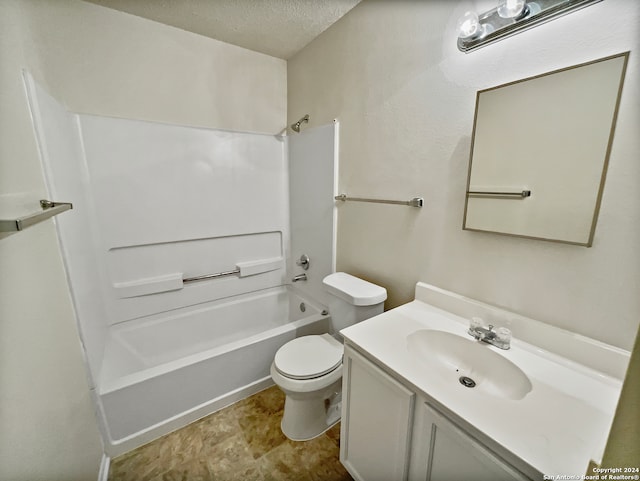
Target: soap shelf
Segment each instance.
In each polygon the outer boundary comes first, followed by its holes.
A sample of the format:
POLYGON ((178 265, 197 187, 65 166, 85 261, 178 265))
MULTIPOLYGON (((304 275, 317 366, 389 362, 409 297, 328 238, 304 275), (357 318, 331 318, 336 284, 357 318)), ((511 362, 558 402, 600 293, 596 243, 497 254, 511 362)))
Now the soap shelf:
POLYGON ((10 219, 0 219, 0 233, 10 233, 24 230, 26 228, 41 222, 56 215, 73 208, 72 203, 62 202, 54 202, 47 200, 40 200, 40 206, 42 210, 16 218, 10 219))

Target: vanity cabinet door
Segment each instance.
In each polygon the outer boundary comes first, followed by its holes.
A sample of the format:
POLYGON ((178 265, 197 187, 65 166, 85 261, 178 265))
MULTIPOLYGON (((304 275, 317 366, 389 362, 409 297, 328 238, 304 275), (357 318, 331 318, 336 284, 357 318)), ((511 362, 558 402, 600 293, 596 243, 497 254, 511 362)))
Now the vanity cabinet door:
POLYGON ((428 455, 424 457, 422 469, 418 469, 417 474, 422 470, 422 475, 414 476, 415 470, 412 477, 434 481, 458 481, 463 480, 486 481, 529 481, 529 478, 505 462, 473 438, 464 432, 432 407, 425 403, 421 406, 423 410, 421 428, 421 436, 428 449, 428 455))
POLYGON ((415 394, 347 346, 345 350, 343 377, 343 397, 340 460, 356 481, 400 481, 407 480, 409 448, 415 394))

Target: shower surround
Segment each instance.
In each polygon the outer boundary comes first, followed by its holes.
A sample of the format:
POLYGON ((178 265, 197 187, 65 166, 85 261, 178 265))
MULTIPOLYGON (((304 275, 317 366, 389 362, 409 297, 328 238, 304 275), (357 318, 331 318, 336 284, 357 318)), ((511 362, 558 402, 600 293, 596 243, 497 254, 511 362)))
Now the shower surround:
POLYGON ((334 247, 336 124, 298 135, 293 149, 304 158, 290 176, 287 137, 263 134, 225 131, 71 113, 24 73, 32 116, 51 198, 74 202, 73 215, 55 220, 107 454, 118 455, 271 385, 269 366, 278 347, 297 336, 327 332, 330 325, 319 289, 321 279, 335 269, 334 247), (288 285, 291 276, 298 273, 292 258, 298 258, 308 246, 312 262, 307 285, 297 290, 288 285), (301 217, 288 192, 315 200, 301 217), (306 193, 289 186, 310 178, 314 180, 306 193), (219 274, 223 275, 190 282, 183 280, 219 274))

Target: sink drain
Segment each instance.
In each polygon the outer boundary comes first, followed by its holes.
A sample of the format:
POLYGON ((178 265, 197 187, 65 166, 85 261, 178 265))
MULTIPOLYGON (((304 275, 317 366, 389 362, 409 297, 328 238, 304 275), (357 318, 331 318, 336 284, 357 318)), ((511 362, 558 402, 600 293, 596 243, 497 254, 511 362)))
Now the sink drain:
POLYGON ((462 376, 459 378, 459 382, 464 386, 470 388, 472 388, 476 386, 476 382, 472 379, 466 376, 462 376))

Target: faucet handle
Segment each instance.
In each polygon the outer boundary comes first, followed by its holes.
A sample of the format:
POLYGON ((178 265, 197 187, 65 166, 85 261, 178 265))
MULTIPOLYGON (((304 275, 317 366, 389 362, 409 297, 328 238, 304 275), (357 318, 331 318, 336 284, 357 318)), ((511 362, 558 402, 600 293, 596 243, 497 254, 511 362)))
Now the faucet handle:
POLYGON ((509 344, 512 338, 512 335, 511 330, 505 327, 501 327, 496 330, 496 336, 498 340, 507 344, 509 344))
POLYGON ((473 331, 473 330, 477 330, 478 328, 482 327, 483 323, 483 320, 479 317, 472 317, 471 321, 470 322, 469 329, 473 331))
POLYGON ((300 258, 296 261, 296 265, 300 266, 301 267, 305 270, 309 270, 308 269, 310 265, 310 259, 306 254, 302 254, 300 258))

